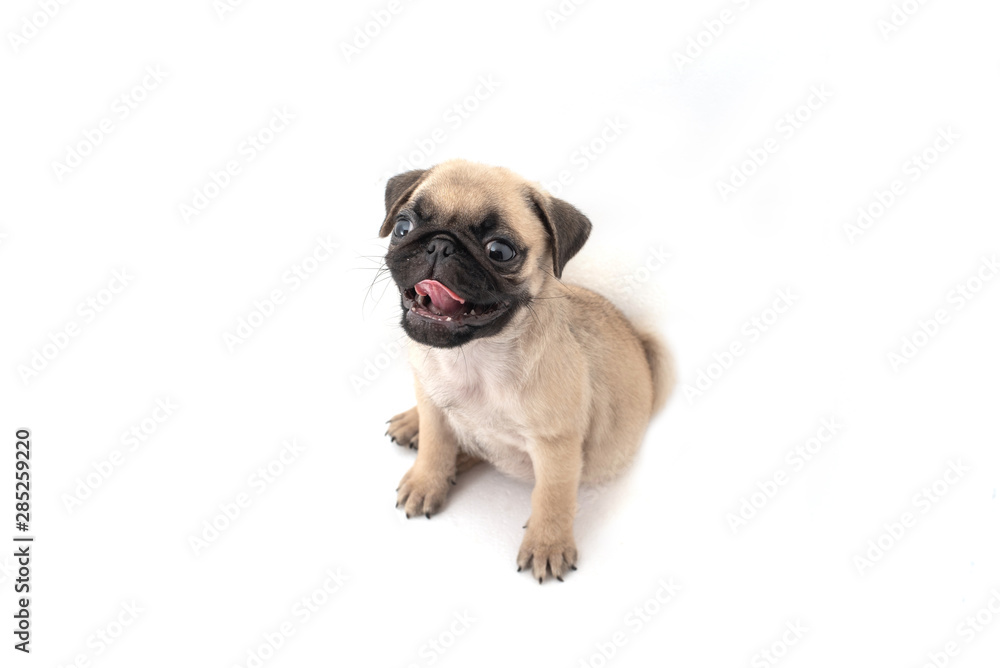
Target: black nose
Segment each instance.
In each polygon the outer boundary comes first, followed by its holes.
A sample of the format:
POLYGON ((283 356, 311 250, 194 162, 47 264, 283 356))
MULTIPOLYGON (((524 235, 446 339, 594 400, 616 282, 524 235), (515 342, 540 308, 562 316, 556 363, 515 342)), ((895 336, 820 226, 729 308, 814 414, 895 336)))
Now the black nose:
POLYGON ((439 236, 431 239, 426 247, 426 252, 430 255, 439 254, 443 257, 447 257, 451 255, 455 252, 455 246, 453 241, 447 237, 439 236))

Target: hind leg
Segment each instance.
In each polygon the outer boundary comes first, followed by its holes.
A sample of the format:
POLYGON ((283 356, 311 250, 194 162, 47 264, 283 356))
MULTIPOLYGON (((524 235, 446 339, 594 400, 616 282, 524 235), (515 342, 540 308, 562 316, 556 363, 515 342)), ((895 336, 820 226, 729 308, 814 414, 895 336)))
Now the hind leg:
POLYGON ((465 472, 485 460, 469 454, 460 449, 457 455, 456 462, 456 475, 465 472))
POLYGON ((386 433, 392 441, 402 446, 406 446, 412 449, 417 449, 419 438, 419 417, 417 407, 414 407, 406 411, 395 416, 388 421, 388 426, 386 433))
MULTIPOLYGON (((412 449, 417 449, 419 442, 419 417, 418 408, 414 407, 391 418, 386 433, 392 441, 402 446, 406 446, 412 449)), ((468 470, 484 460, 459 450, 456 460, 456 475, 468 470)))

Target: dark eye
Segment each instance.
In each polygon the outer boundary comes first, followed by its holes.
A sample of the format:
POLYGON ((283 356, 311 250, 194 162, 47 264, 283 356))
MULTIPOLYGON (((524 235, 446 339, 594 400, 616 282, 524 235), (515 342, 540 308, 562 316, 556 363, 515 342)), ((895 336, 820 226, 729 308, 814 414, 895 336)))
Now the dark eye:
POLYGON ((401 238, 407 234, 413 228, 413 224, 410 220, 406 219, 401 219, 396 222, 394 229, 394 235, 401 238))
POLYGON ((487 249, 490 259, 499 262, 507 262, 515 256, 515 250, 511 245, 504 241, 498 240, 494 240, 488 244, 487 249))

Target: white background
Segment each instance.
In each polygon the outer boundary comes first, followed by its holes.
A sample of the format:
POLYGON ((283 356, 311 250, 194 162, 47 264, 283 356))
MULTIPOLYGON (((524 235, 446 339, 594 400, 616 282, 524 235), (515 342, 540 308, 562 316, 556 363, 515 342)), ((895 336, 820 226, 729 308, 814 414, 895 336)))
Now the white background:
POLYGON ((2 541, 11 546, 14 431, 33 430, 32 654, 13 651, 13 547, 1 551, 3 665, 245 666, 283 622, 294 631, 261 665, 767 666, 760 650, 782 653, 786 623, 806 629, 778 662, 784 666, 922 666, 954 640, 949 666, 986 667, 1000 655, 1000 618, 970 635, 964 619, 1000 601, 997 404, 999 281, 976 276, 1000 248, 996 200, 1000 7, 988 1, 910 3, 890 32, 891 1, 586 2, 557 22, 552 2, 407 1, 350 59, 343 50, 389 3, 247 2, 222 15, 212 2, 69 2, 47 19, 34 1, 15 0, 3 7, 0 209, 0 432, 4 441, 2 541), (385 245, 377 237, 385 179, 410 158, 423 167, 452 156, 503 165, 550 185, 566 171, 560 195, 590 215, 596 230, 572 273, 659 327, 676 353, 681 383, 664 413, 654 420, 632 473, 607 489, 583 490, 576 528, 581 570, 542 586, 514 568, 531 488, 484 469, 464 474, 441 516, 407 521, 393 508, 395 487, 414 457, 383 438, 384 420, 414 403, 393 286, 372 282, 385 245), (224 339, 276 288, 285 299, 248 339, 232 347, 224 339), (800 471, 785 456, 815 434, 825 418, 844 425, 800 471), (243 492, 252 503, 198 554, 190 542, 243 492), (250 477, 278 455, 286 438, 305 449, 259 494, 250 477), (295 118, 250 160, 240 147, 282 108, 295 118), (188 221, 181 212, 232 159, 241 171, 188 221), (898 179, 905 190, 860 236, 847 227, 898 179), (349 579, 305 620, 292 608, 338 570, 349 579), (946 319, 903 365, 890 359, 940 309, 946 319), (948 471, 950 461, 968 469, 930 503, 913 499, 948 471), (773 491, 744 525, 731 521, 761 485, 773 491), (768 310, 782 289, 794 295, 794 306, 774 322, 768 310), (724 200, 719 188, 736 169, 755 172, 724 200), (305 263, 316 270, 296 290, 282 275, 305 263), (82 144, 86 156, 68 174, 53 165, 82 144), (332 258, 311 264, 318 236, 338 245, 332 258), (934 162, 914 180, 906 164, 927 149, 934 162), (871 548, 907 512, 916 524, 871 548), (114 127, 92 150, 85 142, 104 118, 114 127), (121 439, 132 427, 150 432, 133 452, 121 439), (157 399, 179 406, 164 422, 153 422, 157 399), (663 606, 654 597, 672 577, 680 592, 663 606), (102 292, 123 267, 131 280, 119 293, 102 292), (142 610, 123 630, 115 622, 133 600, 142 610), (958 138, 935 156, 934 138, 948 129, 958 138), (608 145, 597 140, 609 121, 623 127, 608 145), (741 165, 774 139, 763 166, 741 165), (797 110, 803 120, 789 137, 781 119, 797 110), (970 301, 956 298, 958 285, 978 290, 970 301), (773 322, 752 339, 753 317, 773 322), (89 320, 87 299, 106 300, 89 320), (121 119, 123 93, 136 107, 121 119), (145 68, 165 73, 154 88, 145 68), (722 365, 735 342, 744 353, 722 365))

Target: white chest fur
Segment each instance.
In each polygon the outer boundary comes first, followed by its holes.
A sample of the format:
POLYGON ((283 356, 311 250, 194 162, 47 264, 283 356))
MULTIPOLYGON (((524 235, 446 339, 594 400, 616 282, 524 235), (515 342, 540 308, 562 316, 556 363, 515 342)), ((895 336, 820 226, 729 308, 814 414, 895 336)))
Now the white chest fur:
POLYGON ((454 431, 461 449, 486 460, 507 474, 531 480, 532 470, 529 455, 529 429, 525 422, 524 395, 514 389, 523 386, 522 377, 524 371, 511 363, 518 357, 512 354, 508 343, 497 339, 474 340, 460 348, 442 349, 416 345, 411 346, 410 360, 416 376, 429 400, 440 408, 454 431))

